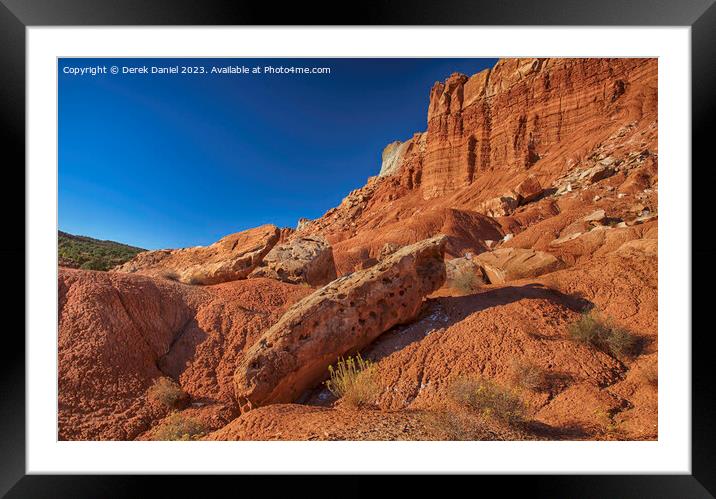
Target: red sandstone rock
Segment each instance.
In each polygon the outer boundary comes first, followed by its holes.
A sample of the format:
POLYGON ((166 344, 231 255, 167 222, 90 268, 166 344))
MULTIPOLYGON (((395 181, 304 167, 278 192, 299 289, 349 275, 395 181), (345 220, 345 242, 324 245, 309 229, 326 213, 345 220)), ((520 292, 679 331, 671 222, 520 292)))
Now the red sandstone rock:
POLYGON ((229 235, 209 246, 170 250, 149 251, 141 253, 131 260, 115 268, 112 272, 127 272, 166 278, 189 284, 213 284, 246 278, 256 267, 278 241, 281 233, 275 225, 265 225, 253 229, 229 235))
POLYGON ((328 243, 321 236, 309 236, 305 237, 295 237, 284 243, 275 246, 264 258, 258 267, 248 277, 266 277, 292 283, 304 283, 314 286, 320 286, 328 283, 337 278, 332 249, 328 243))
POLYGON ((406 246, 440 234, 447 235, 446 255, 460 257, 466 252, 476 253, 488 249, 483 241, 502 239, 503 235, 498 224, 490 218, 474 211, 435 209, 426 208, 416 212, 414 216, 402 222, 386 223, 378 223, 374 229, 366 227, 354 236, 333 244, 334 257, 338 273, 342 275, 367 265, 374 265, 386 245, 406 246))
MULTIPOLYGON (((333 248, 338 275, 346 275, 358 268, 371 268, 341 279, 379 272, 393 250, 439 233, 448 234, 445 253, 460 263, 466 254, 493 273, 492 284, 468 296, 453 296, 447 287, 433 293, 415 320, 381 333, 362 353, 377 362, 381 389, 378 416, 331 408, 276 404, 248 412, 208 438, 231 439, 402 438, 436 438, 424 415, 443 408, 451 381, 460 376, 481 376, 508 387, 512 363, 530 363, 545 371, 554 382, 546 392, 519 391, 535 424, 528 436, 500 433, 492 438, 599 439, 605 438, 656 439, 658 393, 652 380, 657 355, 658 181, 657 105, 657 63, 655 59, 530 59, 500 61, 495 67, 472 76, 453 75, 433 88, 428 106, 428 129, 386 149, 381 176, 372 178, 320 218, 301 222, 295 234, 280 237, 324 236, 333 248), (636 359, 619 359, 568 339, 566 330, 587 303, 643 340, 644 350, 636 359), (602 413, 623 433, 617 437, 605 431, 602 413), (598 221, 584 220, 602 209, 609 216, 598 221), (550 266, 553 258, 564 263, 558 270, 550 266), (505 197, 514 199, 503 205, 493 200, 505 197)), ((169 374, 206 407, 186 409, 209 414, 213 429, 221 427, 238 414, 234 396, 241 394, 264 403, 290 399, 325 373, 327 351, 333 358, 340 349, 301 348, 296 331, 328 341, 325 330, 307 321, 292 326, 289 314, 277 322, 282 312, 311 289, 259 278, 200 288, 140 277, 114 275, 111 287, 96 277, 70 278, 61 273, 60 436, 64 438, 139 438, 163 415, 144 407, 143 391, 155 376, 169 374), (245 358, 259 359, 268 350, 267 362, 280 368, 263 373, 255 385, 248 378, 245 358), (288 334, 259 348, 261 336, 279 328, 288 334), (296 356, 281 357, 279 345, 286 345, 296 356), (177 317, 190 321, 176 335, 177 317)), ((169 252, 151 252, 147 266, 159 268, 169 252)), ((351 331, 367 343, 377 329, 351 331)), ((310 310, 334 312, 335 308, 324 303, 310 310)), ((381 297, 396 291, 378 286, 381 297)), ((86 272, 77 275, 102 276, 106 274, 86 272)))
POLYGON ((232 381, 237 355, 278 318, 286 307, 309 293, 310 289, 266 279, 253 279, 203 287, 188 286, 167 280, 132 274, 59 269, 59 341, 58 345, 59 411, 59 440, 134 440, 167 414, 167 409, 151 404, 147 398, 147 390, 156 378, 166 376, 176 379, 193 400, 212 409, 215 426, 221 426, 236 416, 232 381))
MULTIPOLYGON (((434 85, 428 107, 428 129, 401 144, 390 147, 387 156, 390 166, 382 177, 370 179, 366 186, 351 193, 343 204, 301 228, 303 234, 323 234, 336 249, 341 241, 352 240, 351 251, 358 254, 369 241, 362 234, 395 225, 395 229, 423 216, 428 199, 431 209, 454 209, 479 212, 496 217, 523 217, 518 206, 518 194, 505 194, 522 187, 532 202, 524 208, 529 210, 539 196, 537 186, 564 196, 595 186, 594 194, 603 195, 602 187, 616 187, 627 176, 630 193, 640 186, 651 188, 657 183, 656 146, 657 63, 655 59, 507 59, 499 61, 495 68, 471 76, 453 75, 445 82, 434 85), (603 178, 613 170, 617 174, 603 178)), ((344 257, 337 255, 338 274, 354 269, 339 262, 344 257)), ((552 242, 558 235, 543 234, 552 242)), ((505 232, 517 233, 523 226, 505 232)), ((371 246, 367 248, 371 256, 376 250, 371 246)))
POLYGON ((534 176, 530 176, 518 184, 514 191, 520 204, 527 204, 537 199, 542 194, 543 190, 538 180, 534 176))
POLYGON ((478 255, 473 259, 477 265, 485 265, 485 272, 491 284, 501 284, 505 282, 530 277, 534 277, 561 269, 565 266, 563 262, 549 253, 527 249, 515 248, 501 248, 478 255))

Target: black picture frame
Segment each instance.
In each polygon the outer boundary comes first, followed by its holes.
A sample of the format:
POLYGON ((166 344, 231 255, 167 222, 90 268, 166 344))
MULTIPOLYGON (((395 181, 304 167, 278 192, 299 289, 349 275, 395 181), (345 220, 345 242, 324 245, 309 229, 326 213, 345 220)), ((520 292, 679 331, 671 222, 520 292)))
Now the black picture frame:
MULTIPOLYGON (((30 26, 177 25, 450 25, 691 26, 692 163, 701 167, 692 169, 692 229, 706 226, 711 170, 711 135, 708 125, 716 111, 716 0, 602 0, 598 1, 560 0, 508 0, 388 1, 354 4, 352 10, 339 3, 234 2, 178 0, 0 0, 0 94, 6 189, 23 200, 7 194, 1 198, 7 215, 3 231, 11 235, 0 250, 7 267, 6 278, 13 282, 13 300, 25 302, 17 284, 24 281, 25 261, 25 221, 17 215, 19 202, 24 206, 24 189, 25 131, 25 29, 30 26), (699 182, 693 182, 694 173, 699 172, 699 182)), ((480 487, 498 484, 489 482, 510 481, 510 487, 528 487, 531 495, 555 497, 714 497, 716 493, 716 416, 712 385, 710 327, 700 331, 692 325, 692 396, 692 475, 531 476, 469 478, 480 480, 480 487)), ((5 331, 5 356, 0 365, 0 494, 9 497, 141 497, 168 477, 25 475, 25 339, 15 329, 5 331)), ((227 485, 234 477, 203 477, 172 477, 172 485, 184 495, 227 485)), ((691 246, 692 264, 701 282, 714 282, 713 249, 684 241, 691 246)), ((708 310, 710 293, 697 293, 692 280, 692 310, 694 319, 708 310)), ((351 478, 356 486, 366 486, 365 478, 351 478)), ((689 165, 661 165, 666 168, 689 168, 689 165)), ((322 489, 335 486, 321 478, 322 489)), ((11 311, 19 317, 20 302, 11 311)), ((270 478, 265 477, 267 490, 271 490, 270 478)), ((245 484, 236 492, 249 490, 245 484)))

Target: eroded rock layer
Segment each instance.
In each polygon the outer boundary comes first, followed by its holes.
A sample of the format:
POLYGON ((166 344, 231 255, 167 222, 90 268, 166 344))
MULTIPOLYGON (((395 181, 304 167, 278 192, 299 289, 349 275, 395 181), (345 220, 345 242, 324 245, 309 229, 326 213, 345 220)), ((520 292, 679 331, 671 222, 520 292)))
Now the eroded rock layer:
POLYGON ((308 288, 283 283, 268 279, 252 279, 202 287, 184 285, 164 279, 132 274, 59 269, 59 335, 58 339, 59 419, 59 440, 134 440, 167 414, 168 408, 155 405, 148 399, 147 390, 159 377, 169 377, 179 382, 194 402, 211 414, 210 426, 221 426, 237 415, 233 397, 233 377, 237 355, 256 340, 264 330, 276 321, 287 307, 310 292, 308 288))
MULTIPOLYGON (((322 234, 335 248, 336 261, 344 260, 339 243, 372 231, 374 236, 387 232, 396 233, 407 221, 424 216, 425 207, 473 211, 497 218, 510 217, 529 208, 542 197, 550 201, 592 186, 602 186, 616 177, 627 195, 641 195, 644 190, 655 187, 657 151, 657 59, 503 59, 495 67, 471 76, 456 74, 433 86, 429 98, 426 130, 403 142, 396 142, 385 148, 381 176, 369 179, 366 186, 349 194, 340 206, 330 210, 319 219, 303 223, 299 232, 322 234)), ((374 252, 363 242, 355 239, 350 246, 352 252, 374 252)), ((524 225, 505 220, 511 230, 520 231, 524 225)), ((338 265, 339 274, 353 269, 338 265)), ((597 188, 593 195, 604 196, 597 188)))
POLYGON ((115 273, 60 270, 60 439, 148 439, 169 412, 148 402, 145 391, 157 377, 170 376, 188 393, 191 403, 180 415, 199 418, 216 439, 458 439, 466 437, 435 424, 434 414, 445 411, 455 379, 485 378, 516 393, 525 405, 527 420, 518 433, 490 426, 469 434, 471 439, 653 439, 657 438, 658 168, 656 59, 509 59, 473 76, 455 74, 431 88, 427 113, 427 130, 386 147, 380 172, 317 220, 301 219, 295 231, 266 226, 225 238, 210 247, 144 253, 115 273), (358 352, 374 362, 378 391, 370 409, 351 410, 318 385, 338 357, 358 352), (569 329, 585 310, 594 310, 636 339, 629 357, 571 339, 569 329), (541 374, 539 386, 520 385, 514 374, 519 369, 541 374), (228 282, 205 286, 188 286, 171 280, 193 283, 228 282), (333 268, 328 262, 326 248, 332 249, 333 268), (319 291, 309 288, 332 281, 319 291))
POLYGON ((229 235, 209 246, 170 250, 163 250, 143 252, 128 262, 115 268, 112 272, 126 272, 165 278, 188 284, 214 284, 246 278, 259 264, 263 258, 279 240, 281 232, 275 225, 265 225, 255 228, 229 235))

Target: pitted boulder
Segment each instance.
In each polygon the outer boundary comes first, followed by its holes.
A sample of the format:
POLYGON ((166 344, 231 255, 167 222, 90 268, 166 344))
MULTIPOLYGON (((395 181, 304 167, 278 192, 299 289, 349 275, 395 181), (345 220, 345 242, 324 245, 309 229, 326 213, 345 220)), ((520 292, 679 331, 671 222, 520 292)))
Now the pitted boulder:
POLYGON ((328 367, 340 357, 360 350, 393 326, 413 320, 419 312, 425 296, 440 288, 445 280, 444 252, 447 238, 441 235, 403 248, 371 268, 342 277, 313 293, 296 304, 249 349, 240 357, 234 378, 236 398, 243 412, 262 405, 294 401, 306 390, 322 379, 328 367))

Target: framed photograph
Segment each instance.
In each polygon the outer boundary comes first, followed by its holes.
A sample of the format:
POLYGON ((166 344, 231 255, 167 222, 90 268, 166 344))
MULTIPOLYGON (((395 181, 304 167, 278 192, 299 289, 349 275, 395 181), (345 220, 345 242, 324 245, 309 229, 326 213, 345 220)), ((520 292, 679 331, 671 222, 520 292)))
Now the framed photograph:
POLYGON ((348 19, 302 8, 190 2, 52 2, 3 0, 0 9, 3 68, 3 128, 18 167, 9 186, 24 184, 25 225, 7 229, 26 238, 5 252, 17 281, 24 260, 24 331, 4 368, 1 492, 10 497, 125 497, 145 489, 137 475, 336 474, 468 474, 491 480, 515 480, 549 497, 713 497, 716 481, 707 334, 693 334, 692 309, 709 294, 692 293, 692 268, 710 278, 709 251, 691 253, 692 229, 708 210, 708 194, 692 193, 692 162, 706 160, 706 123, 714 110, 716 8, 710 0, 667 5, 658 1, 608 2, 511 2, 373 3, 348 19))

